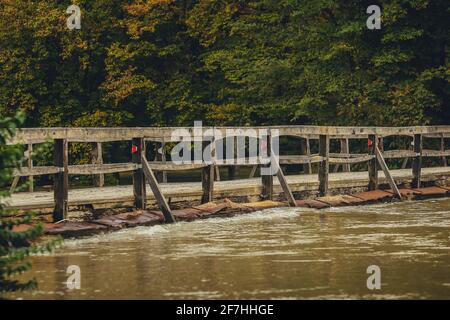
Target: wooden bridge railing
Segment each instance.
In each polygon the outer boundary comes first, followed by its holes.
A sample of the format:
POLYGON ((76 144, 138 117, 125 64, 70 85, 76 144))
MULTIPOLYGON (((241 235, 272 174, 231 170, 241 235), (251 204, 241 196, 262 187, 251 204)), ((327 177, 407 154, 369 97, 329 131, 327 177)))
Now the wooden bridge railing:
MULTIPOLYGON (((28 144, 29 155, 28 166, 15 171, 14 187, 20 176, 54 175, 54 197, 55 201, 54 220, 65 219, 68 208, 68 175, 97 175, 96 186, 104 186, 104 174, 133 171, 133 186, 136 208, 146 208, 146 188, 142 160, 145 156, 146 141, 160 142, 163 148, 165 143, 171 141, 173 130, 184 129, 191 133, 193 128, 31 128, 19 130, 9 144, 28 144), (132 163, 103 164, 102 149, 102 142, 132 141, 132 163), (68 143, 74 142, 90 143, 93 145, 92 164, 82 165, 68 165, 68 143), (54 140, 54 166, 33 166, 31 154, 33 145, 54 140)), ((450 126, 406 127, 331 127, 309 126, 286 126, 282 127, 267 127, 239 128, 215 127, 225 138, 227 129, 240 129, 244 132, 250 129, 267 129, 271 132, 278 130, 279 136, 288 136, 301 138, 304 155, 281 155, 277 160, 278 165, 297 164, 305 164, 305 173, 312 173, 312 163, 318 163, 319 194, 327 195, 330 165, 335 165, 334 172, 341 166, 344 172, 350 171, 350 164, 368 163, 369 184, 368 188, 372 190, 378 188, 378 165, 384 169, 384 159, 411 158, 413 177, 411 182, 414 187, 420 187, 422 162, 422 157, 437 157, 441 159, 441 164, 446 167, 450 151, 445 149, 445 139, 450 138, 450 126), (413 150, 383 150, 383 139, 390 136, 408 136, 413 138, 413 150), (351 154, 349 148, 349 139, 366 139, 368 143, 368 153, 351 154), (440 150, 423 150, 423 138, 440 139, 440 150), (340 140, 340 153, 330 153, 330 142, 334 139, 340 140), (319 154, 311 154, 310 140, 319 140, 319 154)), ((217 166, 230 165, 229 163, 174 164, 166 161, 165 154, 155 161, 147 163, 149 170, 160 172, 202 169, 203 202, 211 201, 213 197, 214 179, 217 166)), ((273 176, 262 176, 262 199, 269 199, 273 198, 273 176)), ((288 199, 292 202, 292 194, 281 170, 280 183, 288 199)), ((237 161, 232 165, 254 165, 251 176, 255 174, 255 162, 247 158, 245 162, 237 161)), ((212 128, 202 127, 203 132, 212 128)), ((266 164, 256 163, 261 166, 266 164)))

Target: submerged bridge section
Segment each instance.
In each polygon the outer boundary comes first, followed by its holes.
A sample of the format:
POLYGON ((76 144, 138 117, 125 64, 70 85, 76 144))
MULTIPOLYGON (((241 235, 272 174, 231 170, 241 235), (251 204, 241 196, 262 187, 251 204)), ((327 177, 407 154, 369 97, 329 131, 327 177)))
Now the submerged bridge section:
POLYGON ((285 126, 279 127, 228 128, 222 127, 178 128, 33 128, 20 130, 9 143, 27 145, 28 164, 17 171, 10 191, 14 191, 20 177, 29 177, 30 191, 14 193, 6 200, 8 206, 24 210, 52 209, 54 221, 65 220, 70 206, 84 205, 109 206, 132 205, 138 209, 145 209, 148 205, 156 203, 164 214, 167 223, 171 220, 171 203, 182 201, 198 201, 206 203, 219 198, 246 197, 270 200, 282 193, 291 206, 296 206, 296 199, 307 193, 315 192, 323 197, 334 190, 349 188, 365 188, 373 191, 381 184, 389 184, 391 189, 401 198, 396 185, 405 184, 418 189, 423 181, 446 185, 450 172, 447 159, 450 155, 450 151, 447 147, 450 136, 450 126, 404 127, 332 127, 310 126, 285 126), (275 174, 255 178, 256 167, 268 167, 267 163, 246 156, 249 151, 226 162, 216 161, 218 141, 212 139, 197 139, 194 130, 201 130, 200 136, 208 136, 212 132, 218 132, 229 143, 245 137, 256 140, 259 146, 265 141, 266 151, 279 169, 275 174), (193 133, 192 145, 199 142, 204 149, 210 146, 213 161, 203 161, 191 164, 175 164, 168 160, 167 147, 173 147, 173 134, 177 130, 193 133), (102 144, 115 141, 131 141, 131 163, 103 163, 102 144), (92 147, 92 164, 80 165, 69 165, 69 143, 89 143, 92 147), (54 162, 52 166, 33 166, 33 145, 53 141, 54 162), (221 166, 251 166, 252 170, 248 179, 221 181, 217 168, 221 166), (104 174, 132 171, 133 186, 104 187, 104 174), (192 170, 201 169, 201 182, 179 182, 167 183, 167 172, 192 170), (274 158, 272 146, 275 131, 277 136, 300 140, 298 150, 280 150, 281 156, 274 158), (96 187, 69 190, 69 175, 96 175, 96 187), (53 192, 44 191, 33 192, 33 177, 40 175, 53 175, 53 192), (387 150, 385 141, 394 137, 405 137, 411 141, 404 150, 387 150), (303 174, 285 176, 281 167, 294 164, 303 165, 303 174), (148 142, 160 144, 165 152, 149 158, 148 142), (390 170, 385 159, 397 159, 403 159, 402 169, 390 170), (360 145, 365 146, 366 152, 362 153, 360 146, 356 154, 350 151, 353 140, 360 140, 360 145), (367 171, 351 172, 351 166, 357 164, 367 166, 367 171), (435 159, 433 167, 425 168, 423 164, 427 158, 435 159), (266 141, 260 135, 251 132, 266 132, 266 141), (406 168, 406 159, 411 159, 411 169, 406 168), (312 152, 313 142, 317 147, 317 153, 312 152), (331 149, 337 146, 339 150, 335 153, 331 149), (431 144, 435 149, 423 147, 431 144), (229 141, 231 128, 234 132, 229 141))

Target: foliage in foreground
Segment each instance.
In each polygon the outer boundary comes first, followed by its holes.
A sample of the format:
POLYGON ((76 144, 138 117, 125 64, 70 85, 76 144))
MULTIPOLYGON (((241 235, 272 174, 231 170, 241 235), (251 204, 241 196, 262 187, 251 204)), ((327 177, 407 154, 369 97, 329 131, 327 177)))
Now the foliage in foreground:
MULTIPOLYGON (((30 223, 32 216, 28 215, 18 218, 13 216, 13 212, 6 209, 2 203, 0 203, 0 293, 36 288, 37 282, 33 279, 21 282, 14 277, 23 273, 31 268, 31 262, 27 259, 32 254, 48 252, 52 250, 57 242, 49 242, 44 245, 39 245, 34 243, 42 234, 43 228, 40 224, 33 226, 25 231, 17 232, 12 228, 22 225, 30 223)), ((18 115, 11 118, 6 118, 0 119, 0 200, 8 196, 8 192, 5 188, 12 180, 12 176, 13 170, 19 166, 22 156, 20 148, 16 146, 10 146, 6 145, 6 141, 13 135, 15 130, 23 123, 23 115, 18 115)))

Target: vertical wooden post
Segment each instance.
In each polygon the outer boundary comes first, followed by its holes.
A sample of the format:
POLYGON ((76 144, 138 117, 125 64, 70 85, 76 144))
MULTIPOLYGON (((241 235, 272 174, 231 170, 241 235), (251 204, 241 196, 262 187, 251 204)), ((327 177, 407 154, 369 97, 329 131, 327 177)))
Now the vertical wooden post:
POLYGON ((253 165, 251 171, 249 175, 249 178, 254 178, 254 177, 256 173, 256 171, 258 167, 258 165, 253 165))
MULTIPOLYGON (((166 155, 165 148, 166 144, 164 139, 163 138, 161 145, 161 159, 163 164, 167 163, 166 162, 166 155)), ((163 183, 167 183, 167 173, 166 171, 162 171, 162 181, 163 183)))
MULTIPOLYGON (((347 138, 340 140, 341 148, 341 153, 347 154, 351 153, 349 151, 349 139, 347 138)), ((346 163, 348 164, 343 164, 343 172, 350 172, 350 164, 346 163)))
POLYGON ((368 165, 369 183, 368 187, 369 191, 377 189, 379 184, 378 169, 378 162, 377 155, 376 151, 378 147, 378 139, 377 135, 372 134, 368 136, 368 151, 369 155, 373 155, 375 157, 368 161, 368 165))
MULTIPOLYGON (((203 192, 201 200, 201 204, 211 202, 213 199, 214 180, 215 168, 214 164, 213 163, 202 168, 202 173, 201 177, 202 179, 202 188, 203 192)), ((214 159, 214 155, 215 151, 214 141, 210 141, 211 147, 211 159, 214 159)), ((203 142, 203 150, 208 146, 208 142, 203 142)))
POLYGON ((423 144, 422 139, 422 135, 420 134, 414 134, 414 151, 417 155, 413 158, 412 167, 413 174, 412 187, 415 188, 420 188, 421 184, 421 179, 422 157, 422 146, 423 144))
POLYGON ((60 171, 54 175, 54 199, 55 205, 53 213, 53 222, 57 222, 63 220, 67 218, 68 206, 68 144, 67 140, 63 139, 56 139, 54 142, 54 166, 60 168, 60 171))
POLYGON ((318 172, 319 182, 319 192, 320 196, 326 196, 328 192, 329 165, 329 135, 319 135, 319 156, 323 157, 323 160, 319 164, 318 172))
MULTIPOLYGON (((440 150, 441 152, 445 152, 445 141, 444 134, 442 134, 442 137, 440 139, 440 150)), ((444 167, 448 166, 447 165, 447 160, 445 156, 442 156, 441 159, 441 165, 444 167)))
MULTIPOLYGON (((93 164, 101 165, 103 164, 102 147, 102 143, 100 142, 93 142, 92 145, 92 152, 91 159, 93 164)), ((103 187, 104 185, 104 174, 100 173, 102 174, 95 175, 95 186, 99 187, 103 187)))
MULTIPOLYGON (((31 171, 33 168, 33 160, 32 156, 33 150, 33 144, 28 144, 28 157, 27 161, 29 170, 31 171)), ((33 192, 34 190, 34 178, 31 174, 28 178, 29 182, 29 192, 33 192)))
POLYGON ((219 168, 220 170, 219 166, 215 166, 215 180, 217 181, 221 181, 220 171, 219 168))
MULTIPOLYGON (((302 138, 301 141, 301 149, 303 154, 310 156, 311 152, 310 151, 310 142, 308 138, 302 138)), ((309 163, 303 164, 303 172, 306 174, 311 174, 312 172, 312 166, 310 162, 309 163)))
POLYGON ((145 142, 143 138, 132 138, 132 162, 140 166, 140 168, 135 169, 133 172, 133 186, 134 202, 134 206, 138 209, 146 209, 146 188, 145 179, 142 167, 142 156, 145 156, 145 142))
MULTIPOLYGON (((262 200, 273 200, 273 175, 261 175, 262 183, 262 192, 261 196, 260 196, 262 200)), ((271 151, 272 147, 272 140, 271 142, 272 137, 269 131, 267 138, 267 157, 270 159, 272 155, 271 151)), ((260 167, 270 167, 270 162, 269 164, 265 164, 260 167)))

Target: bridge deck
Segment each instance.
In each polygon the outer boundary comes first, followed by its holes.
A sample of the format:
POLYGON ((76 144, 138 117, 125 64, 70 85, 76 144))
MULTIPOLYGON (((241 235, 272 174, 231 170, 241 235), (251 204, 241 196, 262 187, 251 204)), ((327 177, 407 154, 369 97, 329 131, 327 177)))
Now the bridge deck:
MULTIPOLYGON (((69 189, 69 206, 90 204, 101 206, 112 206, 129 205, 133 203, 133 190, 131 185, 96 188, 69 189)), ((214 198, 221 198, 237 196, 258 196, 261 191, 261 179, 257 178, 214 182, 214 198)), ((31 193, 27 192, 16 193, 6 200, 7 206, 18 209, 53 209, 53 191, 40 191, 31 193)), ((161 189, 165 196, 173 202, 200 200, 202 193, 201 182, 174 182, 161 184, 161 189)), ((343 173, 329 173, 329 190, 340 188, 365 187, 368 183, 368 172, 347 172, 343 173)), ((306 175, 291 175, 286 177, 293 192, 300 191, 317 191, 319 184, 317 173, 306 175)), ((433 181, 444 180, 450 177, 450 167, 422 168, 422 181, 433 181)), ((397 183, 410 182, 412 178, 411 169, 391 170, 393 176, 397 183)), ((277 179, 274 177, 274 193, 281 193, 282 191, 277 179)), ((147 187, 147 196, 150 204, 154 202, 154 198, 149 187, 147 187)), ((384 173, 379 171, 380 183, 385 183, 384 173)))

